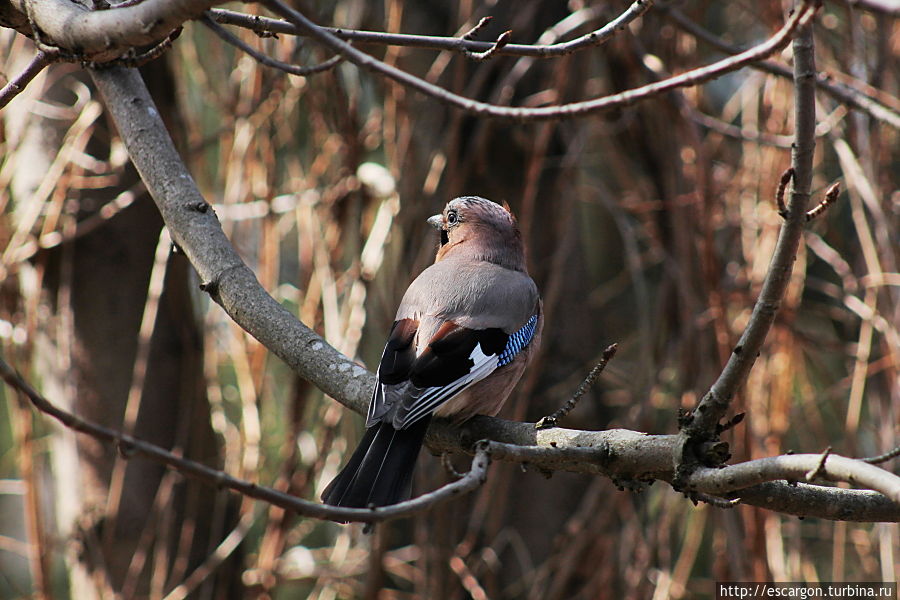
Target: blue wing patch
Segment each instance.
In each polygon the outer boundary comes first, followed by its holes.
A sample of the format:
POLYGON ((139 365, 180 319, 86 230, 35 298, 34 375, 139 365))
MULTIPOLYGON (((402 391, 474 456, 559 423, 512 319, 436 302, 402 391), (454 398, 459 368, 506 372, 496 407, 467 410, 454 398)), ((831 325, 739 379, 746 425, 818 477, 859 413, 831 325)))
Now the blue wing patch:
POLYGON ((510 363, 519 352, 529 345, 534 336, 538 318, 538 314, 535 314, 527 321, 525 325, 509 337, 506 347, 499 357, 498 362, 498 368, 510 363))

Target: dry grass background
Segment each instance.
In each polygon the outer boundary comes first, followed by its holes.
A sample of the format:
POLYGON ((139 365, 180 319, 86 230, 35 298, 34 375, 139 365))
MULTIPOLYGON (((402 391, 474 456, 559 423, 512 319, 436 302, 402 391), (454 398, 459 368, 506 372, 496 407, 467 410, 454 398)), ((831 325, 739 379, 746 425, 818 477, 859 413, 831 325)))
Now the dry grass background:
MULTIPOLYGON (((545 340, 538 359, 504 412, 507 418, 536 420, 565 402, 608 344, 617 341, 620 353, 563 425, 588 429, 620 427, 656 433, 675 432, 678 407, 690 408, 714 379, 746 321, 772 251, 780 219, 771 200, 781 172, 790 164, 792 82, 749 69, 614 112, 558 123, 516 125, 467 116, 346 65, 308 79, 287 77, 226 46, 200 25, 190 23, 167 57, 174 74, 185 158, 236 247, 269 291, 340 350, 373 367, 403 290, 432 257, 436 242, 423 221, 456 194, 476 194, 511 203, 530 248, 529 265, 546 301, 545 340)), ((233 541, 242 541, 242 579, 255 597, 370 598, 711 598, 713 580, 870 581, 897 580, 898 525, 800 520, 749 507, 726 510, 694 505, 662 484, 634 493, 626 483, 558 473, 551 478, 501 463, 479 493, 409 521, 389 523, 367 537, 358 528, 300 519, 245 500, 233 541)), ((808 229, 788 295, 762 354, 735 406, 748 417, 727 439, 737 460, 830 447, 847 456, 871 455, 898 445, 898 324, 900 320, 898 131, 864 114, 849 112, 821 91, 814 185, 818 195, 838 178, 848 192, 808 229)), ((315 498, 358 440, 363 422, 290 372, 198 294, 203 329, 204 370, 213 426, 229 473, 315 498)), ((456 54, 413 49, 364 47, 384 60, 469 97, 532 105, 576 100, 621 90, 722 56, 680 27, 667 11, 652 9, 637 24, 602 48, 544 62, 504 57, 477 65, 456 54)), ((74 222, 80 200, 115 177, 124 159, 114 145, 110 156, 89 156, 85 139, 102 120, 99 103, 61 67, 41 76, 18 102, 34 101, 50 85, 71 86, 75 102, 41 106, 67 125, 56 162, 37 193, 13 206, 11 191, 19 124, 4 118, 0 175, 0 272, 24 277, 35 250, 99 225, 74 222)), ((516 41, 532 41, 570 12, 560 3, 372 3, 345 0, 316 7, 317 22, 380 30, 450 35, 465 31, 487 13, 495 18, 484 39, 511 28, 516 41)), ((897 108, 899 22, 828 1, 816 27, 818 69, 897 108)), ((700 2, 684 7, 685 15, 735 46, 749 45, 781 25, 781 5, 700 2)), ((19 443, 33 420, 4 390, 0 431, 0 493, 15 493, 28 475, 23 456, 43 462, 48 428, 38 421, 31 448, 19 443)), ((4 290, 0 327, 4 352, 17 351, 27 365, 28 332, 45 322, 48 301, 25 287, 4 290)), ((28 583, 15 513, 22 505, 0 498, 0 595, 15 598, 28 583)), ((237 32, 245 41, 281 58, 307 64, 328 58, 309 43, 237 32)), ((448 477, 437 458, 421 457, 419 490, 437 486, 448 477)), ((26 44, 6 35, 3 72, 14 73, 26 44)), ((147 306, 160 295, 161 278, 151 279, 147 306)), ((58 539, 44 550, 59 555, 58 539)), ((618 4, 596 13, 610 17, 618 4)))

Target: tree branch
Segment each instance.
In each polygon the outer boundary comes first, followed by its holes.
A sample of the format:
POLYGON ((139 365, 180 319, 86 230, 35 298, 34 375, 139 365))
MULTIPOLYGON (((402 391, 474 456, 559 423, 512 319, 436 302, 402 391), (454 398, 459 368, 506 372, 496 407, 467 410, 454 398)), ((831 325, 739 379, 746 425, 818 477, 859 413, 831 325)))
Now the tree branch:
POLYGON ((31 34, 39 44, 49 44, 63 52, 83 60, 101 62, 116 58, 134 47, 158 43, 186 21, 197 17, 212 5, 216 4, 218 0, 147 0, 125 7, 91 11, 78 3, 61 0, 0 0, 0 14, 7 13, 9 5, 27 17, 29 22, 38 29, 31 34))
POLYGON ((41 71, 53 61, 55 57, 55 53, 51 52, 38 51, 31 61, 21 73, 9 81, 0 91, 0 110, 4 107, 30 83, 41 71))
MULTIPOLYGON (((748 324, 718 378, 690 416, 684 421, 681 432, 682 442, 688 445, 716 437, 716 427, 728 409, 737 390, 746 380, 770 329, 788 284, 804 227, 812 176, 812 162, 815 145, 815 65, 811 24, 801 26, 793 44, 795 83, 795 142, 792 154, 793 188, 785 212, 785 217, 768 270, 748 324)), ((683 454, 675 460, 683 461, 691 459, 683 454)))
POLYGON ((383 62, 357 49, 311 21, 299 12, 277 0, 261 0, 271 10, 285 18, 305 33, 360 67, 389 78, 403 85, 454 107, 478 115, 527 121, 557 119, 590 114, 633 103, 681 87, 697 85, 743 67, 766 57, 786 46, 797 28, 811 21, 817 10, 812 0, 806 0, 772 38, 754 48, 704 67, 620 93, 585 101, 546 107, 531 108, 500 106, 463 97, 383 62))
MULTIPOLYGON (((236 254, 209 205, 203 199, 181 161, 137 72, 118 67, 91 71, 129 153, 177 243, 193 263, 212 298, 238 323, 301 375, 358 413, 364 413, 375 377, 338 352, 302 324, 262 289, 252 272, 236 254)), ((623 430, 594 432, 560 429, 536 430, 533 424, 515 423, 487 417, 478 417, 457 428, 437 421, 430 429, 427 443, 436 452, 472 452, 473 444, 482 439, 530 447, 516 451, 538 469, 613 474, 621 478, 648 479, 672 479, 672 457, 678 436, 654 436, 623 430)), ((900 507, 883 496, 878 500, 866 493, 831 489, 817 491, 820 504, 809 505, 800 515, 836 518, 833 506, 838 502, 854 520, 900 520, 900 507)), ((776 510, 794 507, 788 488, 778 492, 777 485, 773 493, 753 495, 753 490, 741 494, 741 500, 776 510)), ((516 458, 511 450, 499 448, 496 453, 508 459, 516 458)))
POLYGON ((334 56, 317 65, 307 66, 300 66, 289 64, 271 57, 257 50, 212 20, 207 12, 199 20, 221 39, 245 52, 262 64, 280 70, 289 74, 304 77, 326 71, 331 69, 344 59, 340 56, 334 56))
POLYGON ((880 492, 900 505, 900 477, 862 460, 849 458, 829 453, 823 458, 823 454, 797 454, 763 458, 718 468, 700 468, 694 471, 686 482, 689 490, 697 490, 721 496, 731 492, 741 495, 738 491, 761 483, 786 479, 790 482, 805 481, 819 478, 836 482, 846 482, 880 492))
MULTIPOLYGON (((484 53, 493 50, 492 55, 523 56, 538 58, 553 58, 567 55, 580 50, 601 45, 642 15, 653 5, 654 0, 637 0, 620 15, 602 27, 578 38, 565 42, 532 45, 507 43, 498 48, 496 42, 477 41, 464 37, 432 36, 365 31, 337 28, 321 28, 340 40, 360 43, 410 47, 461 52, 484 53)), ((250 15, 222 9, 210 9, 210 17, 219 23, 240 26, 261 33, 273 33, 309 36, 308 30, 288 21, 250 15)))
MULTIPOLYGON (((866 113, 878 120, 886 123, 900 130, 900 114, 861 91, 832 80, 827 73, 816 74, 816 86, 839 102, 866 113)), ((678 9, 668 4, 661 4, 658 9, 670 17, 675 24, 698 39, 724 53, 735 55, 743 50, 727 44, 713 34, 689 19, 678 9)), ((752 68, 784 78, 794 78, 790 68, 770 60, 763 60, 749 65, 752 68)))
POLYGON ((364 413, 374 381, 374 376, 339 352, 299 321, 264 290, 253 273, 240 258, 225 235, 213 210, 201 195, 185 165, 180 158, 143 81, 136 70, 118 67, 90 71, 131 158, 158 207, 175 242, 184 252, 198 273, 204 290, 241 326, 300 375, 357 412, 364 413))
MULTIPOLYGON (((372 523, 410 516, 472 490, 482 484, 491 458, 526 464, 548 473, 558 470, 607 475, 617 479, 650 482, 654 479, 672 480, 670 456, 678 437, 662 435, 655 436, 624 430, 592 432, 560 429, 537 430, 533 424, 508 422, 488 417, 476 417, 458 429, 438 421, 429 429, 429 447, 459 453, 461 445, 474 455, 471 470, 460 479, 409 501, 378 509, 352 509, 333 507, 303 500, 277 490, 236 478, 224 472, 174 454, 158 446, 83 419, 55 406, 37 392, 0 357, 0 378, 27 397, 36 409, 51 416, 67 427, 105 442, 117 444, 118 450, 126 457, 139 456, 165 465, 185 475, 311 518, 372 523), (474 437, 481 439, 473 444, 465 441, 474 437), (489 436, 509 441, 488 441, 489 436)), ((776 479, 800 479, 811 467, 830 480, 855 482, 875 487, 894 498, 900 498, 900 477, 861 461, 830 455, 828 466, 820 468, 822 455, 794 455, 757 460, 720 469, 702 469, 695 471, 689 482, 690 492, 711 495, 704 500, 715 503, 717 498, 734 496, 742 502, 800 516, 852 521, 900 522, 900 504, 879 493, 781 482, 776 479)))
POLYGON ((16 373, 4 360, 0 357, 0 376, 6 383, 26 396, 38 410, 53 417, 68 428, 88 435, 102 441, 115 443, 120 453, 127 458, 138 456, 163 464, 183 474, 221 488, 228 488, 248 497, 254 498, 307 517, 329 520, 375 523, 409 516, 426 510, 478 487, 485 481, 490 460, 490 445, 486 443, 477 446, 470 471, 461 478, 433 491, 410 500, 386 507, 370 508, 347 508, 331 506, 304 500, 274 489, 236 478, 224 472, 174 454, 160 447, 123 433, 80 418, 57 407, 44 398, 16 373))

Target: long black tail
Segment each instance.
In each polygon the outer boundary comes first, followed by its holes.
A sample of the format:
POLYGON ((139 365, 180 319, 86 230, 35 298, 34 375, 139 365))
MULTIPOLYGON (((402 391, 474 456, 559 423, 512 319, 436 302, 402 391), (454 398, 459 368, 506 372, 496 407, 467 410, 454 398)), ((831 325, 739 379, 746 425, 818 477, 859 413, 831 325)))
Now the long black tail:
POLYGON ((429 416, 402 430, 395 429, 391 423, 379 423, 368 428, 348 463, 322 493, 323 502, 330 505, 363 508, 371 506, 387 506, 410 498, 413 470, 430 420, 429 416))

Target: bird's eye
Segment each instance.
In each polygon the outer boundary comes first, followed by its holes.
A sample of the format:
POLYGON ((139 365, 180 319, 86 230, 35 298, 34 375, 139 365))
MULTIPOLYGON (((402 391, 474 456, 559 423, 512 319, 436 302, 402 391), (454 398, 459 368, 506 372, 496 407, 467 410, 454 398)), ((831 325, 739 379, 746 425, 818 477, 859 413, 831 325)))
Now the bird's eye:
POLYGON ((453 225, 457 224, 458 220, 458 215, 456 211, 452 210, 448 212, 447 217, 447 221, 448 225, 453 225))

